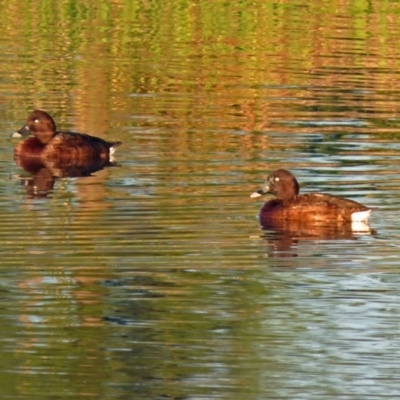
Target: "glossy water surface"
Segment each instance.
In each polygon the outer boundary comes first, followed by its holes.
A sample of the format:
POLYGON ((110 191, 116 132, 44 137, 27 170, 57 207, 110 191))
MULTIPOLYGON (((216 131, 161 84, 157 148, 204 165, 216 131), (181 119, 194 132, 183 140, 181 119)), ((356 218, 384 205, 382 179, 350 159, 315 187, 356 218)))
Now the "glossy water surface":
POLYGON ((87 398, 110 399, 376 399, 400 397, 399 379, 400 273, 400 90, 399 3, 382 1, 282 1, 195 2, 191 1, 88 1, 29 2, 20 0, 1 5, 0 74, 0 221, 0 317, 1 399, 87 398), (117 152, 117 164, 85 177, 55 177, 49 184, 14 165, 12 132, 21 127, 33 107, 51 112, 60 127, 124 142, 117 152), (249 195, 275 168, 288 168, 296 174, 303 191, 322 191, 346 197, 374 207, 370 232, 319 230, 272 231, 260 229, 256 216, 263 202, 250 200, 249 195))

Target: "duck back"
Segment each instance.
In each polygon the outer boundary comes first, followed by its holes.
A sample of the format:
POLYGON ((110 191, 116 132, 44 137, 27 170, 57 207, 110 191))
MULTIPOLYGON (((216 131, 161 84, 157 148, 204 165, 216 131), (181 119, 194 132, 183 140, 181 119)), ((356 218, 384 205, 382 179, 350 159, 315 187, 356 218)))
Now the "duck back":
POLYGON ((62 160, 68 159, 72 161, 77 160, 84 160, 109 159, 113 149, 121 144, 121 142, 109 142, 100 138, 85 134, 70 132, 58 132, 52 140, 48 143, 43 151, 42 156, 48 158, 56 158, 62 160))

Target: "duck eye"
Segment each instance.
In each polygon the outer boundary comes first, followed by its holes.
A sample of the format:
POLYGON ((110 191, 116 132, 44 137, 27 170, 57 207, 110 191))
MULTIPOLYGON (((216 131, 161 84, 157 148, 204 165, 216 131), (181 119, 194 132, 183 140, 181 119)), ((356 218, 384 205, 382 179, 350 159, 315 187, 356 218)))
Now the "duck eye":
POLYGON ((34 121, 35 123, 39 123, 39 119, 35 119, 34 121))
POLYGON ((280 180, 279 177, 275 177, 275 181, 278 182, 280 180))

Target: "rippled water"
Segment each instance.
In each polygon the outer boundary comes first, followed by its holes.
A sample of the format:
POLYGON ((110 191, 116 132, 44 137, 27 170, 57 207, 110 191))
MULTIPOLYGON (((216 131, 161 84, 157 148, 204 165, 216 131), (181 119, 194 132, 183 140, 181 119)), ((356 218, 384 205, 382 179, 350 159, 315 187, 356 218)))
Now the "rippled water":
POLYGON ((222 2, 116 2, 58 2, 54 9, 44 2, 41 8, 23 1, 2 6, 0 71, 1 119, 0 157, 1 333, 1 399, 81 398, 124 399, 376 399, 398 397, 399 324, 400 170, 399 120, 400 98, 397 84, 400 67, 398 5, 394 3, 276 3, 273 7, 259 0, 228 5, 222 2), (21 126, 31 109, 41 107, 53 115, 60 128, 85 132, 124 143, 116 153, 117 164, 87 177, 54 179, 44 192, 37 192, 38 181, 12 161, 15 142, 8 135, 21 126), (261 230, 256 216, 264 201, 249 200, 250 193, 276 168, 287 168, 296 174, 303 192, 321 191, 348 197, 375 208, 369 232, 299 229, 281 231, 261 230), (15 26, 22 14, 29 19, 15 26))

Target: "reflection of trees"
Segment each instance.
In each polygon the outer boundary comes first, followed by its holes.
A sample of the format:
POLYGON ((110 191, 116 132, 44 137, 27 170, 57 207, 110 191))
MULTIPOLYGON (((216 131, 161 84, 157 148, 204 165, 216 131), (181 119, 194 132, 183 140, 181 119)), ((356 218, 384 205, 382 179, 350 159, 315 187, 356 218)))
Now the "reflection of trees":
POLYGON ((303 106, 302 115, 309 109, 310 119, 315 112, 336 113, 337 117, 360 118, 365 116, 367 103, 376 110, 382 107, 398 115, 398 100, 385 97, 382 91, 396 83, 399 59, 397 42, 390 39, 398 36, 397 19, 390 18, 390 4, 375 4, 375 13, 350 1, 326 3, 324 8, 315 3, 302 8, 283 0, 270 6, 262 1, 256 2, 251 9, 244 1, 228 10, 222 2, 185 3, 177 0, 165 3, 92 1, 72 2, 46 3, 38 7, 36 1, 27 6, 22 2, 2 5, 0 21, 3 31, 16 44, 27 48, 26 58, 10 66, 6 63, 0 67, 5 76, 10 75, 22 85, 24 93, 11 108, 15 119, 20 118, 20 104, 51 109, 62 125, 68 125, 68 116, 75 115, 74 124, 84 131, 100 134, 104 133, 113 114, 128 115, 136 114, 147 115, 150 108, 160 119, 145 124, 181 127, 179 136, 185 135, 189 128, 209 130, 210 125, 221 129, 236 128, 252 131, 268 129, 269 124, 285 115, 288 120, 295 120, 299 106, 303 106), (17 23, 22 5, 29 18, 23 25, 17 23), (340 35, 357 39, 353 44, 337 39, 340 35), (177 92, 181 95, 179 107, 173 102, 177 92), (313 97, 309 89, 325 92, 313 97), (352 81, 354 76, 360 76, 359 81, 352 81), (365 103, 360 91, 365 90, 365 103), (383 63, 377 68, 376 59, 383 63), (238 109, 228 107, 238 104, 238 109), (295 97, 297 106, 292 106, 295 97), (49 93, 55 93, 50 100, 49 93))

